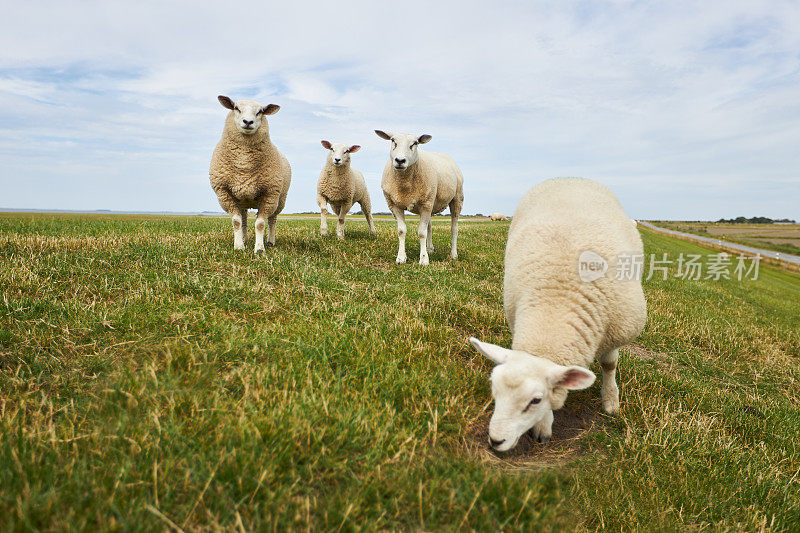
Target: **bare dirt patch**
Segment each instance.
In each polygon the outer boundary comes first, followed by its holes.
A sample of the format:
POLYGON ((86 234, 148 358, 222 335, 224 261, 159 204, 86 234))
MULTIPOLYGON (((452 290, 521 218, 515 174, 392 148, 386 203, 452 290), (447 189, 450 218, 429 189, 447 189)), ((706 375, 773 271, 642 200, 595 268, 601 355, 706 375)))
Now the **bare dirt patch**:
POLYGON ((595 389, 570 393, 564 407, 554 412, 553 433, 551 440, 544 444, 536 442, 529 432, 523 435, 515 448, 507 452, 499 453, 490 450, 487 441, 490 412, 486 414, 474 422, 468 430, 465 439, 467 450, 478 457, 483 461, 497 466, 517 468, 526 467, 544 467, 561 465, 589 452, 585 437, 609 423, 612 418, 602 413, 599 391, 595 389))
POLYGON ((622 348, 623 351, 639 359, 648 360, 653 361, 666 370, 673 371, 677 366, 679 364, 674 358, 667 354, 658 352, 654 352, 642 346, 633 344, 622 348))

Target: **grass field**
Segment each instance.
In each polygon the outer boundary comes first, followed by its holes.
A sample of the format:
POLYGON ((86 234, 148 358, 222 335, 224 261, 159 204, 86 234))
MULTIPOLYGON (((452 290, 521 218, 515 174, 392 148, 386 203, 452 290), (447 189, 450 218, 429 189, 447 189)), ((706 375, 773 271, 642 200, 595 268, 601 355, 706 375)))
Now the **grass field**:
MULTIPOLYGON (((445 261, 450 225, 436 222, 431 266, 395 265, 394 224, 380 221, 378 238, 369 238, 363 221, 349 219, 347 242, 318 237, 318 220, 278 221, 278 246, 263 257, 232 250, 230 221, 218 218, 2 214, 0 222, 0 530, 286 530, 567 530, 800 530, 800 277, 762 265, 758 281, 690 281, 657 277, 645 283, 650 319, 636 346, 622 353, 619 374, 622 410, 616 418, 600 413, 599 386, 572 394, 556 421, 554 441, 546 446, 524 442, 515 453, 499 457, 487 451, 485 427, 491 411, 488 363, 467 345, 469 334, 507 346, 511 339, 502 313, 502 259, 508 223, 463 223, 458 262, 445 261)), ((705 253, 702 247, 644 231, 646 253, 705 253)), ((418 254, 418 244, 408 238, 409 258, 418 254)))
POLYGON ((695 222, 660 221, 655 223, 662 227, 714 238, 720 238, 727 241, 764 249, 796 255, 800 255, 800 224, 760 224, 736 223, 695 222))

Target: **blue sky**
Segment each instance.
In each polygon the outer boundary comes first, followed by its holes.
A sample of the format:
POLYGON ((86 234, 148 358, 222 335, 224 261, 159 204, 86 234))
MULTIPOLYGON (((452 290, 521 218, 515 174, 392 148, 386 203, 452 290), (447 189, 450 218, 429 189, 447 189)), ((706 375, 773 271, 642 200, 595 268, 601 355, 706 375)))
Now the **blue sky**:
POLYGON ((428 149, 452 154, 465 174, 465 213, 512 212, 520 198, 534 184, 553 176, 581 176, 601 181, 617 193, 630 216, 648 219, 710 219, 759 215, 800 219, 800 6, 797 2, 639 1, 571 2, 353 2, 297 3, 107 2, 19 3, 4 8, 0 37, 0 206, 13 208, 202 211, 220 209, 208 184, 208 164, 226 113, 215 98, 219 94, 280 104, 282 109, 269 119, 273 140, 294 167, 287 207, 288 212, 315 210, 315 184, 325 156, 319 139, 363 145, 352 163, 364 172, 376 211, 386 211, 379 180, 389 145, 371 132, 375 129, 432 134, 428 149))

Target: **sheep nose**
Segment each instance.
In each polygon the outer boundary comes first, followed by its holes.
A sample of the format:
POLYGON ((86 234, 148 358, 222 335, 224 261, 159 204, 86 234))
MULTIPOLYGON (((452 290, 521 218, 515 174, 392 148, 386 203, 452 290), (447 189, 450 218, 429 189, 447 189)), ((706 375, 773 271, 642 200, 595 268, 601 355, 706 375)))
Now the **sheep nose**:
POLYGON ((489 438, 489 439, 491 447, 496 448, 502 444, 504 441, 505 443, 505 439, 500 440, 496 440, 490 437, 489 438))
POLYGON ((249 120, 243 119, 242 121, 245 126, 249 126, 253 124, 254 122, 253 120, 249 120))
POLYGON ((334 158, 334 162, 337 163, 338 163, 342 160, 339 158, 334 158))
POLYGON ((396 163, 399 164, 404 164, 406 161, 406 159, 395 158, 396 163))

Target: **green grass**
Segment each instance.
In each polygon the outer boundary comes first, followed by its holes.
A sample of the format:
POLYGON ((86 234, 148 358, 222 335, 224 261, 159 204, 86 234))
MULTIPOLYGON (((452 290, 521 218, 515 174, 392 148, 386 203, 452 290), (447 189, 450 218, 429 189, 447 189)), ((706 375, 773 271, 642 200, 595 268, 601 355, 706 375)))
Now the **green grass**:
MULTIPOLYGON (((490 416, 489 364, 468 347, 468 335, 507 345, 511 340, 502 312, 502 260, 508 223, 471 223, 462 225, 458 262, 445 261, 450 225, 436 223, 431 266, 395 265, 394 224, 381 221, 377 239, 369 238, 364 222, 352 217, 346 242, 318 236, 318 220, 286 220, 278 222, 278 246, 263 257, 232 250, 231 222, 219 218, 3 214, 0 225, 0 530, 117 529, 149 531, 178 525, 186 529, 440 530, 687 529, 792 531, 800 528, 800 370, 800 281, 796 275, 762 266, 759 281, 648 280, 649 322, 635 352, 624 352, 619 370, 622 410, 617 418, 599 414, 599 386, 571 395, 568 405, 586 404, 598 421, 593 430, 580 433, 571 453, 557 461, 499 460, 486 450, 480 425, 490 416)), ((704 248, 645 231, 647 253, 706 253, 704 248)), ((409 258, 418 255, 418 243, 408 237, 409 258)))

